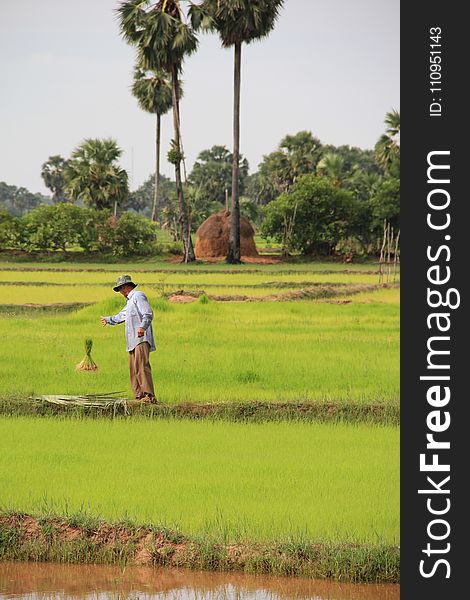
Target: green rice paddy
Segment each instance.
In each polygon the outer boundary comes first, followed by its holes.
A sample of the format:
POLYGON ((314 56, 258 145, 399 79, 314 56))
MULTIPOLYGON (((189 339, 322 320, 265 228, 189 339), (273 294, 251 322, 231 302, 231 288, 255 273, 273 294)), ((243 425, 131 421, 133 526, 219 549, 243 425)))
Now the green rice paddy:
POLYGON ((218 272, 228 272, 232 273, 245 272, 254 273, 259 272, 266 273, 299 272, 310 273, 323 272, 327 273, 336 272, 378 273, 378 266, 377 262, 354 263, 348 264, 337 262, 326 262, 296 261, 283 262, 278 260, 268 264, 246 263, 230 266, 222 260, 215 262, 200 262, 183 264, 180 257, 173 261, 143 258, 139 261, 113 262, 80 261, 81 253, 76 258, 72 260, 70 254, 67 259, 52 256, 36 262, 30 259, 6 260, 0 261, 0 270, 19 271, 25 272, 38 270, 43 271, 58 271, 62 272, 73 271, 102 271, 120 274, 127 272, 137 273, 142 272, 180 272, 184 273, 201 272, 211 273, 218 272))
MULTIPOLYGON (((151 299, 155 310, 154 323, 158 350, 150 356, 159 400, 171 403, 185 401, 198 402, 258 400, 282 401, 299 400, 398 402, 399 384, 398 306, 390 303, 350 304, 342 305, 308 302, 280 303, 195 303, 184 305, 151 299)), ((12 346, 4 343, 0 349, 0 360, 10 368, 0 374, 1 396, 26 396, 37 394, 84 394, 124 390, 130 395, 123 325, 101 328, 100 315, 116 314, 124 304, 123 298, 112 293, 110 299, 74 312, 32 319, 25 317, 0 319, 0 335, 6 340, 20 332, 12 354, 12 346), (82 359, 84 339, 93 338, 93 357, 99 368, 96 373, 76 372, 75 365, 82 359)), ((79 294, 69 300, 80 300, 79 294)))
MULTIPOLYGON (((156 297, 176 291, 204 291, 210 295, 229 297, 245 296, 252 298, 258 298, 280 294, 301 289, 324 285, 341 287, 347 285, 377 285, 379 280, 377 272, 327 272, 323 270, 305 270, 298 272, 263 270, 252 270, 248 272, 207 271, 200 273, 193 267, 183 272, 176 272, 168 270, 134 272, 134 277, 141 289, 150 297, 156 297)), ((45 269, 37 270, 0 270, 0 290, 4 298, 8 299, 8 304, 44 304, 76 302, 95 302, 109 298, 112 286, 117 278, 115 272, 103 271, 56 271, 45 269)))
MULTIPOLYGON (((198 286, 206 285, 220 287, 227 286, 247 287, 256 285, 262 287, 268 285, 274 286, 278 283, 285 285, 292 283, 296 285, 308 285, 316 283, 355 283, 359 281, 363 283, 378 283, 378 277, 376 273, 362 273, 358 274, 350 272, 331 273, 313 272, 287 273, 283 272, 275 273, 254 272, 250 273, 229 273, 225 272, 201 273, 188 271, 184 273, 177 273, 160 271, 152 273, 146 272, 134 273, 135 280, 140 284, 169 285, 176 287, 183 285, 198 286)), ((81 285, 90 285, 101 284, 111 288, 117 278, 107 272, 84 272, 77 278, 77 272, 37 271, 23 271, 18 278, 18 271, 6 271, 0 270, 0 284, 48 283, 81 285)))
MULTIPOLYGON (((157 351, 150 355, 158 400, 164 404, 195 403, 304 402, 399 405, 399 288, 366 288, 378 282, 377 264, 349 265, 298 262, 260 265, 247 264, 231 269, 224 263, 189 265, 144 261, 131 264, 55 263, 1 263, 0 350, 0 398, 26 404, 32 395, 119 392, 131 398, 123 325, 102 328, 99 316, 117 313, 126 301, 111 289, 118 275, 130 272, 153 305, 157 351), (322 285, 333 287, 338 284, 338 295, 324 300, 172 303, 161 296, 177 289, 202 290, 211 295, 260 297, 322 285), (97 372, 77 372, 74 366, 83 358, 85 338, 93 338, 92 356, 99 367, 97 372), (343 285, 364 286, 353 294, 339 291, 343 285), (90 304, 69 310, 57 309, 73 302, 90 304), (44 312, 28 305, 49 306, 44 312)), ((133 417, 114 419, 4 417, 0 417, 0 511, 16 510, 37 514, 84 514, 110 520, 129 519, 137 523, 155 523, 196 536, 217 536, 226 540, 277 541, 286 539, 397 545, 399 532, 399 428, 373 424, 308 423, 283 421, 258 423, 133 417)), ((347 559, 339 558, 347 571, 347 559)))
POLYGON ((71 514, 83 511, 111 520, 127 518, 137 522, 153 522, 194 534, 223 535, 226 540, 274 540, 289 537, 341 541, 398 543, 399 490, 398 479, 398 429, 388 427, 274 423, 254 424, 176 421, 99 421, 4 418, 0 420, 0 473, 1 507, 37 513, 71 514))
MULTIPOLYGON (((110 297, 110 286, 98 285, 85 285, 81 286, 61 285, 59 290, 57 285, 0 285, 0 291, 10 304, 20 305, 25 304, 52 304, 57 303, 59 298, 61 303, 80 302, 95 302, 110 297)), ((195 291, 200 292, 204 291, 208 296, 221 296, 228 300, 232 297, 235 299, 240 296, 260 299, 299 290, 299 286, 277 287, 272 286, 258 288, 229 285, 221 286, 210 286, 193 283, 192 285, 187 282, 179 282, 179 285, 167 285, 165 289, 167 294, 183 290, 187 292, 195 291)), ((157 298, 161 290, 155 286, 140 284, 139 289, 145 292, 149 298, 157 298)), ((338 296, 343 295, 338 288, 338 296)))

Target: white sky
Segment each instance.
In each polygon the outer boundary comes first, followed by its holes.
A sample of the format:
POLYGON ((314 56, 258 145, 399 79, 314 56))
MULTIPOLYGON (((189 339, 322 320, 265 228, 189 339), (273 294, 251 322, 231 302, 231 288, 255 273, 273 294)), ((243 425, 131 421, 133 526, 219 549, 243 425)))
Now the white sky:
MULTIPOLYGON (((40 176, 41 165, 52 154, 67 156, 85 137, 114 137, 124 152, 120 164, 129 171, 131 189, 136 189, 154 169, 154 117, 141 111, 130 92, 135 51, 121 39, 114 11, 120 3, 115 0, 0 0, 0 181, 48 194, 40 176)), ((385 113, 399 106, 399 0, 288 0, 270 37, 242 48, 241 150, 254 173, 263 156, 274 150, 284 135, 308 129, 324 143, 372 148, 383 131, 385 113)), ((216 35, 202 35, 198 53, 186 60, 183 75, 185 95, 181 105, 183 142, 189 171, 199 152, 216 144, 232 147, 232 51, 222 49, 216 35)), ((171 177, 173 168, 165 162, 173 125, 168 114, 162 120, 162 172, 171 177)))

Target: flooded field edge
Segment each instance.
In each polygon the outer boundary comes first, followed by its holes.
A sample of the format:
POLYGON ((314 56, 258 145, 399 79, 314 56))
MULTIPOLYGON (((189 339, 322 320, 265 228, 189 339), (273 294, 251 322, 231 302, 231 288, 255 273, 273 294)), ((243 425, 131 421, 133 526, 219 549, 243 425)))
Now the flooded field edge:
POLYGON ((161 567, 126 567, 95 565, 69 565, 49 563, 11 562, 0 562, 0 599, 4 593, 9 599, 24 596, 42 598, 47 594, 47 598, 85 598, 89 599, 91 593, 109 598, 134 598, 143 596, 148 599, 154 598, 160 600, 182 598, 197 598, 201 600, 218 600, 229 598, 268 600, 309 600, 313 598, 320 600, 399 600, 401 587, 397 584, 384 584, 364 583, 348 584, 322 580, 261 575, 251 575, 235 572, 227 573, 199 571, 161 567))
POLYGON ((223 571, 335 580, 345 582, 399 583, 400 570, 400 553, 398 547, 385 544, 363 545, 350 543, 291 541, 264 543, 227 544, 215 539, 190 537, 171 530, 147 525, 141 526, 128 523, 112 524, 82 516, 56 517, 49 516, 39 517, 18 513, 0 513, 0 561, 33 561, 82 564, 93 563, 112 565, 127 565, 183 568, 210 571, 223 571))

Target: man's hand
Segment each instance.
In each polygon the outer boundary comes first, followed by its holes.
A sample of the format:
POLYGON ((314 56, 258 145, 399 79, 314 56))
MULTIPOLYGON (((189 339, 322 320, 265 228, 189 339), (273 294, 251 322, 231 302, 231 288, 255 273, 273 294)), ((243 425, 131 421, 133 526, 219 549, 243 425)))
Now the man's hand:
POLYGON ((144 328, 143 327, 139 327, 137 330, 137 333, 138 337, 143 337, 145 332, 144 328))
POLYGON ((106 317, 102 316, 101 317, 101 323, 103 327, 107 325, 106 317))

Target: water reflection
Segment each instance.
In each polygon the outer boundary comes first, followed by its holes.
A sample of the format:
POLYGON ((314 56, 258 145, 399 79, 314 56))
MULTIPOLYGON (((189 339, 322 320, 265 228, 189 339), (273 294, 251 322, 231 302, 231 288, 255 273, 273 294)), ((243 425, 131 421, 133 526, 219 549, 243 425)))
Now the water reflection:
POLYGON ((220 573, 202 572, 174 569, 158 569, 134 567, 122 568, 97 565, 61 565, 42 563, 0 563, 0 599, 51 600, 239 600, 400 600, 399 585, 347 584, 305 579, 268 576, 254 576, 235 573, 220 573))

